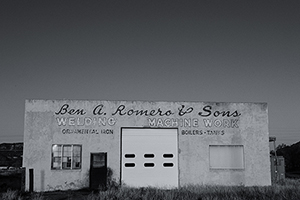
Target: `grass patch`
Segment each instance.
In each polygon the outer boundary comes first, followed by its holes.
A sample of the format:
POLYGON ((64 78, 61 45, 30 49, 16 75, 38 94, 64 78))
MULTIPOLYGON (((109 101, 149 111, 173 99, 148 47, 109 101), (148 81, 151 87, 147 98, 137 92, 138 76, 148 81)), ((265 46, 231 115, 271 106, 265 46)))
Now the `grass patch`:
POLYGON ((170 200, 174 199, 183 200, 187 199, 204 200, 210 200, 212 199, 217 200, 221 199, 240 200, 250 200, 248 199, 257 200, 267 200, 295 199, 300 200, 300 193, 299 186, 291 185, 275 185, 271 186, 260 187, 256 186, 252 187, 236 186, 188 186, 180 188, 181 189, 164 190, 153 188, 142 188, 138 189, 130 188, 123 188, 114 191, 110 190, 105 191, 101 191, 97 194, 89 195, 88 200, 97 200, 120 199, 129 200, 140 199, 144 200, 161 199, 165 199, 170 200))
POLYGON ((13 200, 18 199, 19 196, 18 191, 16 191, 8 190, 8 191, 2 194, 2 198, 0 199, 5 200, 13 200))
POLYGON ((97 194, 91 194, 86 198, 89 200, 106 200, 111 199, 138 200, 153 200, 151 199, 171 200, 175 199, 180 200, 184 200, 188 199, 195 200, 222 200, 226 199, 231 200, 280 200, 284 199, 293 200, 300 200, 300 180, 287 179, 284 181, 279 182, 271 186, 254 186, 250 187, 240 186, 220 186, 198 185, 192 185, 179 188, 180 189, 165 190, 154 188, 141 188, 137 189, 135 188, 123 187, 119 189, 110 189, 105 191, 101 191, 97 194))
POLYGON ((300 180, 291 179, 287 179, 271 186, 254 186, 250 187, 240 186, 219 186, 197 185, 193 185, 182 187, 178 189, 165 190, 154 188, 132 188, 124 186, 122 187, 113 187, 109 188, 105 191, 93 192, 85 192, 84 194, 80 191, 66 191, 25 194, 21 194, 16 191, 7 190, 7 192, 0 194, 0 199, 10 200, 14 199, 21 200, 31 199, 40 200, 44 200, 61 199, 63 195, 66 199, 101 200, 121 199, 124 200, 154 200, 152 199, 161 200, 184 200, 188 199, 195 200, 222 200, 226 199, 235 200, 284 200, 282 199, 291 200, 300 200, 300 180))

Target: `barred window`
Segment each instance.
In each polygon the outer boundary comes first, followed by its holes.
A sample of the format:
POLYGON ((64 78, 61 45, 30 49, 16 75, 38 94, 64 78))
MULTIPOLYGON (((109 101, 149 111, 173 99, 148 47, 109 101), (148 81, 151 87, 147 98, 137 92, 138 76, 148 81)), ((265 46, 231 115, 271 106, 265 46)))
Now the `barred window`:
POLYGON ((60 145, 54 144, 56 145, 52 145, 52 156, 51 169, 55 170, 60 169, 81 169, 81 149, 82 149, 81 145, 73 145, 69 144, 65 145, 60 145))

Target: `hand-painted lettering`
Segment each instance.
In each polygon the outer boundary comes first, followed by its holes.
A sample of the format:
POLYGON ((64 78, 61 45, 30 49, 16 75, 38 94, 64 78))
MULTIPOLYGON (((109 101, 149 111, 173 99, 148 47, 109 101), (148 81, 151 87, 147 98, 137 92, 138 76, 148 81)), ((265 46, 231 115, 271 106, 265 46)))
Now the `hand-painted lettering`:
POLYGON ((58 126, 92 126, 90 125, 97 126, 105 126, 109 125, 110 126, 114 126, 116 122, 116 119, 112 117, 111 118, 101 117, 81 117, 83 118, 77 117, 78 118, 70 117, 57 117, 56 119, 58 126))
POLYGON ((104 104, 99 104, 101 105, 98 105, 94 108, 93 113, 95 115, 105 115, 107 114, 102 111, 102 110, 104 106, 102 105, 104 104))
POLYGON ((195 135, 206 136, 204 135, 211 136, 221 136, 225 134, 225 130, 201 130, 203 129, 197 130, 198 129, 194 130, 183 130, 181 131, 181 135, 195 135))
POLYGON ((165 116, 169 116, 175 114, 170 110, 164 111, 159 108, 150 110, 146 109, 145 110, 141 109, 126 109, 126 106, 124 105, 119 105, 117 109, 112 113, 113 117, 115 115, 125 116, 123 115, 130 116, 165 116))
POLYGON ((211 112, 212 106, 206 105, 208 106, 203 107, 203 111, 207 113, 205 113, 199 112, 199 115, 203 117, 207 117, 211 115, 211 112))
POLYGON ((186 107, 183 105, 182 104, 180 108, 178 108, 179 112, 179 114, 178 112, 179 116, 184 116, 184 115, 192 112, 193 111, 193 107, 188 107, 187 109, 183 109, 186 107))
POLYGON ((76 109, 78 110, 73 109, 69 109, 69 105, 68 104, 64 104, 57 113, 56 111, 55 114, 57 115, 61 114, 62 115, 66 114, 73 115, 83 115, 87 113, 83 110, 85 109, 76 109))
POLYGON ((194 118, 174 118, 148 118, 148 123, 150 127, 197 127, 199 126, 198 119, 194 118))
POLYGON ((229 128, 239 128, 238 123, 239 120, 237 119, 221 119, 223 120, 219 119, 203 119, 204 125, 206 127, 215 127, 220 128, 218 127, 229 128))
POLYGON ((203 117, 208 117, 212 115, 215 117, 237 117, 241 115, 241 113, 239 113, 236 109, 234 112, 228 111, 221 111, 217 110, 213 112, 212 110, 212 106, 208 105, 202 108, 203 112, 201 110, 198 114, 203 117))

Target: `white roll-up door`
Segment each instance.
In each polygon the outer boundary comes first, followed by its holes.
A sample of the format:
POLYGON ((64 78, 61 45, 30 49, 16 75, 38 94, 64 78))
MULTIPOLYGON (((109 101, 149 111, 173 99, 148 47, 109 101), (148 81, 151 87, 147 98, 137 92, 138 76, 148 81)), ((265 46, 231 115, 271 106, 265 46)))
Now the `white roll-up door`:
POLYGON ((145 187, 149 186, 153 187, 170 188, 178 187, 178 142, 177 129, 136 129, 122 128, 122 170, 121 174, 122 182, 126 185, 134 187, 145 187))

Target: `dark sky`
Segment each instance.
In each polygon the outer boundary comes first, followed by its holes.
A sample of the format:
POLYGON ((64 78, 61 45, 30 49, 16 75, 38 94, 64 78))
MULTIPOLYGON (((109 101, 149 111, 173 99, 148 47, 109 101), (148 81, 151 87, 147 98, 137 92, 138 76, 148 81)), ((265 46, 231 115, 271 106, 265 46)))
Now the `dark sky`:
POLYGON ((24 111, 25 99, 83 99, 106 100, 188 101, 239 102, 267 102, 269 107, 269 123, 270 135, 277 137, 277 143, 292 144, 300 140, 300 1, 271 0, 247 1, 181 0, 170 0, 166 1, 122 0, 91 1, 85 0, 56 1, 2 0, 0 4, 0 92, 1 99, 0 110, 0 142, 14 142, 23 141, 24 111))

